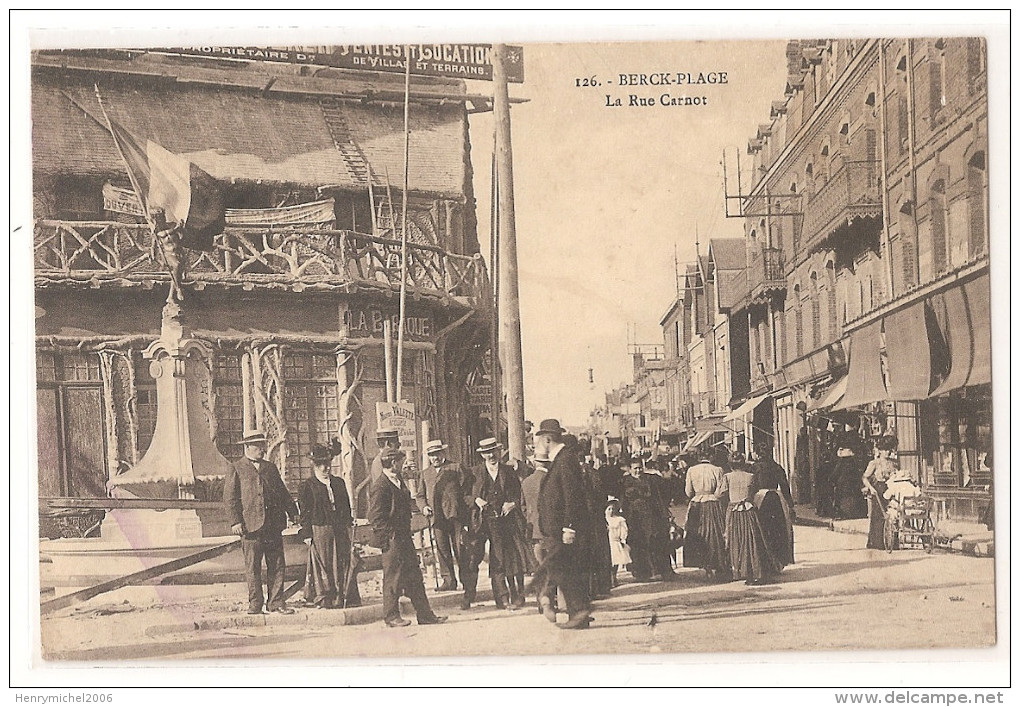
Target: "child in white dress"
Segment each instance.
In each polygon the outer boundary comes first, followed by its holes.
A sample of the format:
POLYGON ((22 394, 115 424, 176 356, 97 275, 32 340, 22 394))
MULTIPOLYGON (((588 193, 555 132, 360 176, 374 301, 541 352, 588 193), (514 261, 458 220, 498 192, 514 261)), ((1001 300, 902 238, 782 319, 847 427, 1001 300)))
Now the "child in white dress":
POLYGON ((619 500, 614 497, 610 497, 605 512, 607 522, 613 568, 613 587, 618 586, 617 573, 620 568, 624 568, 632 562, 629 545, 627 545, 628 529, 626 520, 620 513, 620 507, 619 500))

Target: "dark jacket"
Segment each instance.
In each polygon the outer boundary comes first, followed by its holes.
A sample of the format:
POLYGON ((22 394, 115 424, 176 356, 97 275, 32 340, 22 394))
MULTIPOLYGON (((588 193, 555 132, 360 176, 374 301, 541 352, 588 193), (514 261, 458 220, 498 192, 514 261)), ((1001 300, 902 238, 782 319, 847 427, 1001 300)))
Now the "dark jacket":
POLYGON ((267 532, 280 532, 287 527, 287 517, 294 518, 298 515, 295 504, 286 487, 276 466, 267 460, 259 461, 257 470, 254 462, 245 457, 233 462, 227 474, 224 485, 223 499, 231 525, 242 524, 245 534, 255 533, 263 529, 267 532))
POLYGON ((350 529, 353 519, 349 497, 343 480, 335 476, 330 476, 329 482, 333 493, 335 507, 330 504, 329 495, 325 485, 315 477, 304 480, 299 490, 298 500, 301 528, 299 535, 301 539, 312 537, 312 526, 332 526, 336 528, 350 529))
POLYGON ((541 471, 537 470, 522 481, 522 492, 524 500, 524 512, 528 527, 530 539, 539 540, 543 538, 540 527, 539 516, 540 499, 543 492, 543 488, 548 475, 548 471, 541 471))
POLYGON ((559 451, 551 465, 539 501, 539 521, 541 534, 557 543, 562 543, 562 528, 571 528, 580 534, 586 530, 588 510, 584 484, 577 458, 569 449, 564 448, 559 451))
POLYGON ((369 518, 373 531, 374 545, 386 551, 396 540, 411 541, 411 520, 413 501, 405 481, 399 490, 385 474, 381 474, 372 482, 370 496, 371 500, 369 518))
POLYGON ((469 521, 469 514, 465 502, 463 482, 466 477, 456 462, 448 461, 439 469, 430 465, 423 470, 416 497, 418 508, 423 511, 425 507, 431 507, 434 513, 432 523, 437 527, 449 529, 455 526, 465 526, 469 521))
POLYGON ((494 482, 484 464, 473 468, 471 472, 472 477, 465 503, 470 504, 471 524, 472 529, 478 529, 487 518, 501 517, 503 503, 512 502, 518 506, 507 516, 519 519, 523 528, 523 494, 520 480, 513 468, 508 465, 500 463, 497 478, 494 482), (490 504, 483 510, 478 508, 475 498, 481 498, 490 504))

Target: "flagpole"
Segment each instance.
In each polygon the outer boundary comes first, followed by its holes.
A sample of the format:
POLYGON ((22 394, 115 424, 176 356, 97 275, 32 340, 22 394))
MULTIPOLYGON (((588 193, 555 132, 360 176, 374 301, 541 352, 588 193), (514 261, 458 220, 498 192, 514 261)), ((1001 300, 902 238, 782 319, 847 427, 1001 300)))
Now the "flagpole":
POLYGON ((404 45, 405 61, 404 116, 404 166, 401 215, 401 272, 397 348, 396 385, 396 402, 402 402, 403 358, 403 348, 405 324, 406 299, 407 259, 407 209, 409 178, 409 100, 410 78, 410 45, 404 45))

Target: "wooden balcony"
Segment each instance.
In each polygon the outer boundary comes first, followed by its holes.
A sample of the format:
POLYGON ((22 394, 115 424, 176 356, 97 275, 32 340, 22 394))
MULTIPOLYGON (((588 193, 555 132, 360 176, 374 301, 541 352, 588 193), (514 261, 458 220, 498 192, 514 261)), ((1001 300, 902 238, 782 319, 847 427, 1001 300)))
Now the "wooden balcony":
MULTIPOLYGON (((266 228, 230 227, 215 238, 212 252, 190 251, 184 284, 199 290, 214 286, 253 289, 286 289, 294 291, 374 291, 394 292, 399 290, 401 271, 401 242, 348 231, 289 228, 266 228)), ((156 254, 152 232, 147 226, 109 222, 84 222, 37 220, 34 229, 34 266, 37 287, 132 287, 152 287, 154 283, 169 282, 169 275, 156 254)), ((449 253, 435 246, 408 243, 407 290, 414 298, 454 299, 469 307, 487 303, 488 279, 482 257, 449 253)))
POLYGON ((882 213, 882 203, 880 189, 880 163, 876 161, 846 161, 815 193, 806 203, 803 230, 805 248, 812 249, 818 247, 831 235, 840 228, 864 217, 880 217, 882 213))

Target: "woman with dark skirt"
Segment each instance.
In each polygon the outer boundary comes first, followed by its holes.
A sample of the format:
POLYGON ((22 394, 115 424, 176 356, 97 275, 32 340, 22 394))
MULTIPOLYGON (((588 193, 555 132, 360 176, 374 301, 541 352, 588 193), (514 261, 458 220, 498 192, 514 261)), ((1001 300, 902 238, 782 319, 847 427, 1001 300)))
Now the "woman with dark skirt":
POLYGON ((723 488, 727 494, 729 503, 726 521, 726 540, 734 579, 744 579, 747 585, 758 585, 773 582, 781 567, 766 544, 765 537, 756 507, 753 503, 755 476, 747 470, 742 455, 737 453, 731 463, 732 471, 724 475, 723 488))
POLYGON ((314 474, 301 485, 298 496, 301 528, 298 535, 309 547, 304 590, 305 605, 327 608, 361 606, 356 574, 357 559, 352 552, 351 528, 353 520, 349 496, 343 480, 329 473, 334 450, 320 445, 313 445, 311 452, 314 474))
POLYGON ((754 502, 757 508, 767 546, 780 567, 794 563, 793 501, 787 473, 780 464, 773 459, 771 444, 766 441, 759 441, 755 446, 757 459, 750 472, 754 475, 754 502))
POLYGON ((703 454, 698 463, 689 469, 686 477, 685 490, 690 501, 685 529, 685 537, 683 549, 683 566, 704 569, 709 579, 728 582, 732 576, 729 557, 725 544, 725 504, 722 498, 726 493, 723 489, 724 471, 722 467, 726 462, 726 449, 718 446, 713 454, 703 454))
POLYGON ((835 500, 834 517, 841 520, 850 519, 859 519, 867 516, 867 500, 862 492, 861 485, 861 479, 863 472, 863 464, 856 454, 854 442, 845 439, 837 446, 836 461, 834 468, 834 496, 835 500))
POLYGON ((872 549, 886 550, 884 535, 885 515, 887 504, 884 496, 889 478, 897 471, 897 465, 889 458, 897 443, 896 437, 884 436, 875 441, 874 458, 868 465, 862 477, 863 485, 868 494, 869 514, 870 521, 867 548, 872 549))

